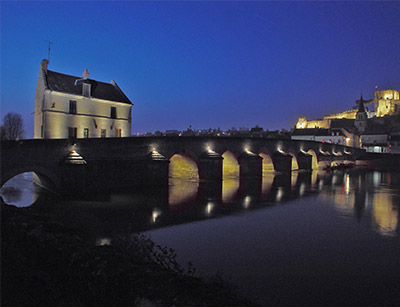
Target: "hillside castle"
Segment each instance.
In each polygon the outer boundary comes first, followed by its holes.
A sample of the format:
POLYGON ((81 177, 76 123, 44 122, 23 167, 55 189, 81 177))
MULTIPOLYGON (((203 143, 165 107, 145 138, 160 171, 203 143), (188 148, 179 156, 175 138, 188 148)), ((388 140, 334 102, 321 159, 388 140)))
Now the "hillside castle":
MULTIPOLYGON (((376 91, 374 93, 374 98, 370 100, 365 100, 363 101, 366 113, 368 118, 379 117, 383 117, 387 115, 394 115, 400 113, 400 104, 399 91, 392 89, 376 91)), ((298 121, 296 125, 296 129, 322 128, 327 129, 331 128, 332 120, 349 119, 355 120, 358 110, 358 106, 353 109, 345 111, 341 113, 326 115, 322 119, 314 120, 307 120, 306 117, 299 117, 298 121)), ((359 104, 359 101, 356 102, 359 104)))

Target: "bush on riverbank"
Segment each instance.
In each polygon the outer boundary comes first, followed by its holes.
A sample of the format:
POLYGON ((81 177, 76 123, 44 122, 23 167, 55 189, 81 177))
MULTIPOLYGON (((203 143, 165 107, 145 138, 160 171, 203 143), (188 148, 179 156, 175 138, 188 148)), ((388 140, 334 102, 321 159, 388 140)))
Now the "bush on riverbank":
POLYGON ((30 208, 17 208, 1 203, 1 264, 2 306, 177 306, 255 306, 255 304, 238 296, 234 289, 217 277, 206 282, 194 275, 194 270, 191 265, 185 270, 175 262, 175 251, 155 246, 149 238, 139 237, 120 238, 111 246, 97 246, 81 239, 70 229, 59 223, 54 222, 48 217, 34 214, 30 208))

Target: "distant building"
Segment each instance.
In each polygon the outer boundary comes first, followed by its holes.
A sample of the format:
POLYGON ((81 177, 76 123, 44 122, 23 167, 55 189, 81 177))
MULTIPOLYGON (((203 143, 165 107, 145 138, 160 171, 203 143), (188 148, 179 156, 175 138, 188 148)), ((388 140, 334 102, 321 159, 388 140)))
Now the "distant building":
POLYGON ((39 73, 35 96, 35 107, 34 138, 87 138, 110 137, 126 137, 131 135, 131 113, 132 103, 114 81, 107 83, 89 79, 89 72, 85 70, 82 78, 48 70, 48 60, 44 59, 41 63, 39 73))
MULTIPOLYGON (((388 115, 394 115, 400 113, 400 106, 399 91, 392 89, 387 90, 374 91, 374 99, 368 100, 363 100, 365 111, 367 118, 380 117, 388 115)), ((355 119, 358 111, 359 101, 357 101, 357 106, 352 110, 348 110, 341 113, 326 115, 322 119, 312 120, 307 120, 306 117, 299 117, 298 121, 296 125, 296 129, 319 128, 330 128, 332 121, 336 120, 345 119, 355 119)))
MULTIPOLYGON (((400 129, 400 114, 397 109, 397 103, 396 99, 388 99, 393 105, 389 103, 387 110, 392 109, 392 112, 383 116, 368 116, 366 109, 366 105, 371 101, 364 101, 362 95, 358 102, 358 110, 356 111, 354 119, 344 119, 346 118, 337 119, 333 118, 329 120, 328 124, 321 128, 317 127, 309 128, 298 128, 293 130, 291 138, 298 140, 311 140, 338 144, 360 148, 364 148, 369 152, 375 152, 400 153, 399 143, 400 129)), ((382 104, 382 99, 378 99, 378 106, 382 104)), ((386 92, 388 91, 381 91, 375 93, 386 92)), ((393 98, 398 96, 389 96, 393 98)), ((396 91, 392 93, 395 95, 396 91)))

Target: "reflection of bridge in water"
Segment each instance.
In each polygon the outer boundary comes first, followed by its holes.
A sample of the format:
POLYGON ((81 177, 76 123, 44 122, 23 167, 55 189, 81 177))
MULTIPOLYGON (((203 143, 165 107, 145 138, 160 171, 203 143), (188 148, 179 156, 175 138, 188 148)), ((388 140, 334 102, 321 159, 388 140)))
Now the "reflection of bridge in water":
POLYGON ((39 177, 42 185, 46 186, 63 194, 75 195, 101 191, 110 191, 141 186, 157 186, 165 183, 168 177, 220 182, 229 178, 259 179, 268 172, 287 173, 300 170, 322 169, 337 163, 343 164, 360 162, 365 156, 365 151, 333 144, 304 141, 246 138, 220 137, 143 137, 139 138, 77 139, 73 141, 64 139, 7 141, 1 143, 1 184, 20 173, 31 171, 39 177))
MULTIPOLYGON (((123 234, 144 231, 197 221, 245 213, 271 207, 304 197, 309 197, 315 195, 327 201, 332 201, 335 209, 349 217, 359 219, 369 210, 372 215, 372 222, 376 230, 381 234, 390 235, 396 232, 400 213, 398 201, 398 197, 386 193, 371 180, 369 173, 353 170, 348 172, 338 171, 332 173, 312 171, 312 173, 300 171, 294 176, 289 174, 269 175, 263 177, 262 181, 252 180, 229 179, 218 185, 212 182, 201 182, 182 180, 172 180, 167 189, 152 189, 132 194, 128 193, 106 195, 97 199, 77 200, 50 200, 42 199, 32 206, 33 210, 43 211, 54 215, 64 223, 73 225, 81 229, 93 239, 102 238, 110 238, 123 234)), ((389 186, 395 186, 399 184, 400 177, 392 177, 389 186)), ((380 184, 384 183, 385 175, 380 180, 380 184)))

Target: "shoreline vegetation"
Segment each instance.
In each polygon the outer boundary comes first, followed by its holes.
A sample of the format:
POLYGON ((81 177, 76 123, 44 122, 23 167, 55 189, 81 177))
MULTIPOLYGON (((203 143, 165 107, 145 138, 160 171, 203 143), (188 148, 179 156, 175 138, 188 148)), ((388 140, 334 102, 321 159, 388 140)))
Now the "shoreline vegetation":
POLYGON ((29 208, 18 208, 7 205, 1 201, 1 306, 8 306, 136 306, 146 307, 161 306, 258 306, 256 303, 240 296, 238 288, 226 281, 218 274, 206 279, 195 276, 195 268, 189 263, 187 268, 183 268, 175 260, 176 255, 174 250, 158 246, 147 237, 136 235, 118 238, 112 245, 98 245, 84 240, 75 234, 74 230, 46 216, 37 214, 29 208))

